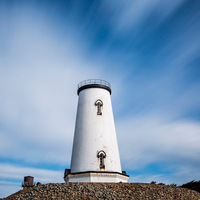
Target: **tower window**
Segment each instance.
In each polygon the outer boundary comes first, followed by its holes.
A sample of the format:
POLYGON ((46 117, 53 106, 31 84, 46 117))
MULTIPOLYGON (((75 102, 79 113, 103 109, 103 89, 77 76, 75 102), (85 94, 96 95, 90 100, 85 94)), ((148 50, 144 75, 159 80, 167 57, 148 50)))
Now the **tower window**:
POLYGON ((102 113, 101 109, 103 105, 103 102, 99 99, 95 102, 95 106, 97 106, 97 115, 102 115, 102 113))
POLYGON ((100 168, 105 168, 103 155, 101 153, 100 158, 100 168))
POLYGON ((104 161, 106 157, 106 153, 105 152, 101 150, 101 151, 98 152, 97 156, 99 159, 99 165, 100 169, 105 169, 105 166, 104 161))

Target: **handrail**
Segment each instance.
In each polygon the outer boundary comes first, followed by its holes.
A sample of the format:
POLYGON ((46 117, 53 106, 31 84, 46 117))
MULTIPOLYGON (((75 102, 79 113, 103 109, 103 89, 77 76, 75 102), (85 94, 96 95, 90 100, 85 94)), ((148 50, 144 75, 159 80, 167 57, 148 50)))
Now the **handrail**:
POLYGON ((89 79, 85 80, 79 83, 78 85, 78 89, 83 86, 88 85, 92 85, 90 84, 94 85, 92 84, 103 85, 109 87, 111 90, 111 86, 110 83, 104 80, 98 79, 89 79))

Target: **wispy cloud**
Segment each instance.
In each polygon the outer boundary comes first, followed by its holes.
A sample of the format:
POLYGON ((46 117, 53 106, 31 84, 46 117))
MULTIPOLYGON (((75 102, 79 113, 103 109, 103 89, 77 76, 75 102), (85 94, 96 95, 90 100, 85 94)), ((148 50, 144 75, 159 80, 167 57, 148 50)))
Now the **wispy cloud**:
POLYGON ((117 127, 119 132, 124 134, 119 134, 120 141, 124 144, 126 139, 133 142, 129 144, 131 146, 127 145, 120 151, 124 153, 123 157, 127 159, 134 160, 133 157, 136 159, 141 159, 145 161, 150 162, 147 160, 153 161, 157 159, 169 161, 172 159, 178 160, 177 157, 184 159, 183 161, 190 159, 199 160, 197 154, 200 152, 199 143, 200 126, 198 122, 180 121, 171 121, 168 119, 161 116, 154 116, 151 114, 148 116, 144 116, 137 117, 130 119, 126 119, 122 122, 118 123, 117 127), (178 156, 174 159, 174 155, 178 156), (146 156, 140 154, 147 154, 146 156))
POLYGON ((200 137, 199 116, 200 87, 199 76, 199 36, 200 32, 199 19, 200 3, 182 0, 174 1, 149 1, 145 0, 137 1, 103 1, 99 2, 83 1, 59 1, 55 2, 45 1, 41 3, 30 1, 9 2, 2 0, 0 8, 0 140, 0 166, 16 172, 16 176, 8 171, 1 174, 4 178, 1 183, 1 190, 7 190, 2 184, 12 184, 11 192, 15 186, 14 177, 18 180, 34 171, 36 177, 41 176, 43 181, 51 181, 55 179, 45 179, 50 172, 55 175, 53 170, 68 167, 70 163, 71 152, 77 102, 76 86, 80 81, 90 78, 101 78, 110 82, 112 86, 112 99, 123 168, 133 174, 133 181, 153 181, 182 183, 199 177, 198 171, 200 164, 198 157, 200 150, 198 146, 200 137), (45 167, 50 170, 45 171, 45 167))
POLYGON ((84 60, 80 54, 77 42, 74 38, 70 37, 63 41, 56 39, 51 35, 53 31, 49 35, 49 30, 43 27, 36 19, 32 21, 31 26, 29 26, 30 21, 23 18, 19 20, 23 28, 16 27, 14 36, 6 54, 1 57, 0 64, 1 68, 0 79, 1 105, 0 103, 1 139, 0 152, 3 157, 15 158, 33 162, 47 161, 54 162, 68 163, 66 156, 70 157, 72 139, 74 130, 76 103, 77 101, 76 88, 77 83, 86 78, 96 77, 97 73, 93 70, 93 66, 88 60, 84 60), (63 46, 62 42, 66 43, 63 46))
MULTIPOLYGON (((108 1, 110 2, 104 1, 104 7, 106 7, 110 8, 111 14, 110 16, 112 20, 111 21, 114 29, 118 32, 118 31, 122 33, 132 31, 136 33, 137 31, 141 31, 141 28, 145 28, 143 26, 145 23, 146 25, 149 20, 150 17, 153 21, 150 25, 155 28, 157 26, 172 15, 180 6, 184 4, 185 1, 182 0, 174 1, 171 0, 166 2, 166 1, 159 0, 151 1, 146 0, 136 1, 129 1, 129 0, 125 2, 108 1)), ((148 28, 150 27, 149 25, 148 28)))
POLYGON ((0 179, 6 181, 0 181, 0 189, 1 195, 5 197, 13 192, 13 193, 16 192, 21 189, 21 184, 23 181, 23 177, 28 175, 29 176, 33 176, 35 182, 47 183, 52 182, 64 182, 63 179, 63 171, 59 171, 33 168, 23 167, 18 166, 10 164, 4 163, 6 164, 0 164, 0 179))
MULTIPOLYGON (((167 182, 173 181, 177 183, 192 177, 200 178, 200 175, 197 169, 199 168, 200 162, 199 156, 200 150, 199 146, 200 138, 199 136, 200 132, 200 127, 199 123, 195 122, 183 121, 172 121, 162 116, 158 116, 150 114, 149 116, 145 116, 137 117, 130 119, 126 119, 122 122, 118 123, 117 129, 119 134, 118 134, 121 156, 123 159, 122 163, 125 169, 132 171, 134 180, 134 170, 137 171, 142 168, 144 169, 150 165, 154 163, 163 163, 166 169, 166 170, 170 170, 169 180, 167 182), (185 174, 185 177, 180 179, 180 175, 177 174, 185 174), (192 170, 194 172, 191 174, 192 170)), ((162 177, 166 179, 168 178, 164 173, 162 177)), ((150 177, 155 176, 155 174, 149 174, 150 177)), ((144 180, 143 174, 138 176, 143 178, 144 180)))
MULTIPOLYGON (((26 167, 22 167, 4 163, 5 164, 0 164, 0 175, 1 179, 4 179, 17 180, 22 182, 23 181, 23 177, 26 176, 30 175, 36 178, 33 180, 36 182, 48 183, 49 182, 64 182, 63 179, 63 171, 56 171, 44 169, 30 168, 26 167)), ((4 183, 3 181, 2 183, 4 183)))

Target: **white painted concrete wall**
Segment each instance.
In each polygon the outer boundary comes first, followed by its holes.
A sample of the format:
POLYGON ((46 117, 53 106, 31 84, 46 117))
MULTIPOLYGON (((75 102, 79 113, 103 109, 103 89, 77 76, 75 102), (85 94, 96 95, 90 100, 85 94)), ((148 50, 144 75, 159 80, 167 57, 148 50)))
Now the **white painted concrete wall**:
POLYGON ((105 171, 112 171, 121 173, 121 166, 117 141, 112 108, 110 94, 107 90, 100 88, 90 88, 82 90, 79 94, 79 97, 77 113, 73 146, 71 164, 71 173, 81 172, 88 171, 100 171, 99 162, 97 155, 98 151, 102 150, 106 152, 105 165, 105 171), (99 99, 103 102, 102 115, 97 115, 97 108, 95 105, 95 101, 99 99))

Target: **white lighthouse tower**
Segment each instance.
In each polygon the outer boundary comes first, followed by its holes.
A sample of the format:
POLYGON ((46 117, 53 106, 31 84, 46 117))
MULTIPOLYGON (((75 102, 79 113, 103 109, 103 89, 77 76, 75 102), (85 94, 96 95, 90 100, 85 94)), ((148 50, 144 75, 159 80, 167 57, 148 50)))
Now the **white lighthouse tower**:
POLYGON ((105 81, 97 79, 91 79, 79 83, 77 93, 79 96, 76 120, 72 154, 71 163, 71 169, 65 169, 64 180, 67 182, 127 182, 129 177, 124 170, 122 173, 120 160, 117 140, 114 121, 112 108, 110 94, 111 96, 111 87, 109 83, 105 81))

